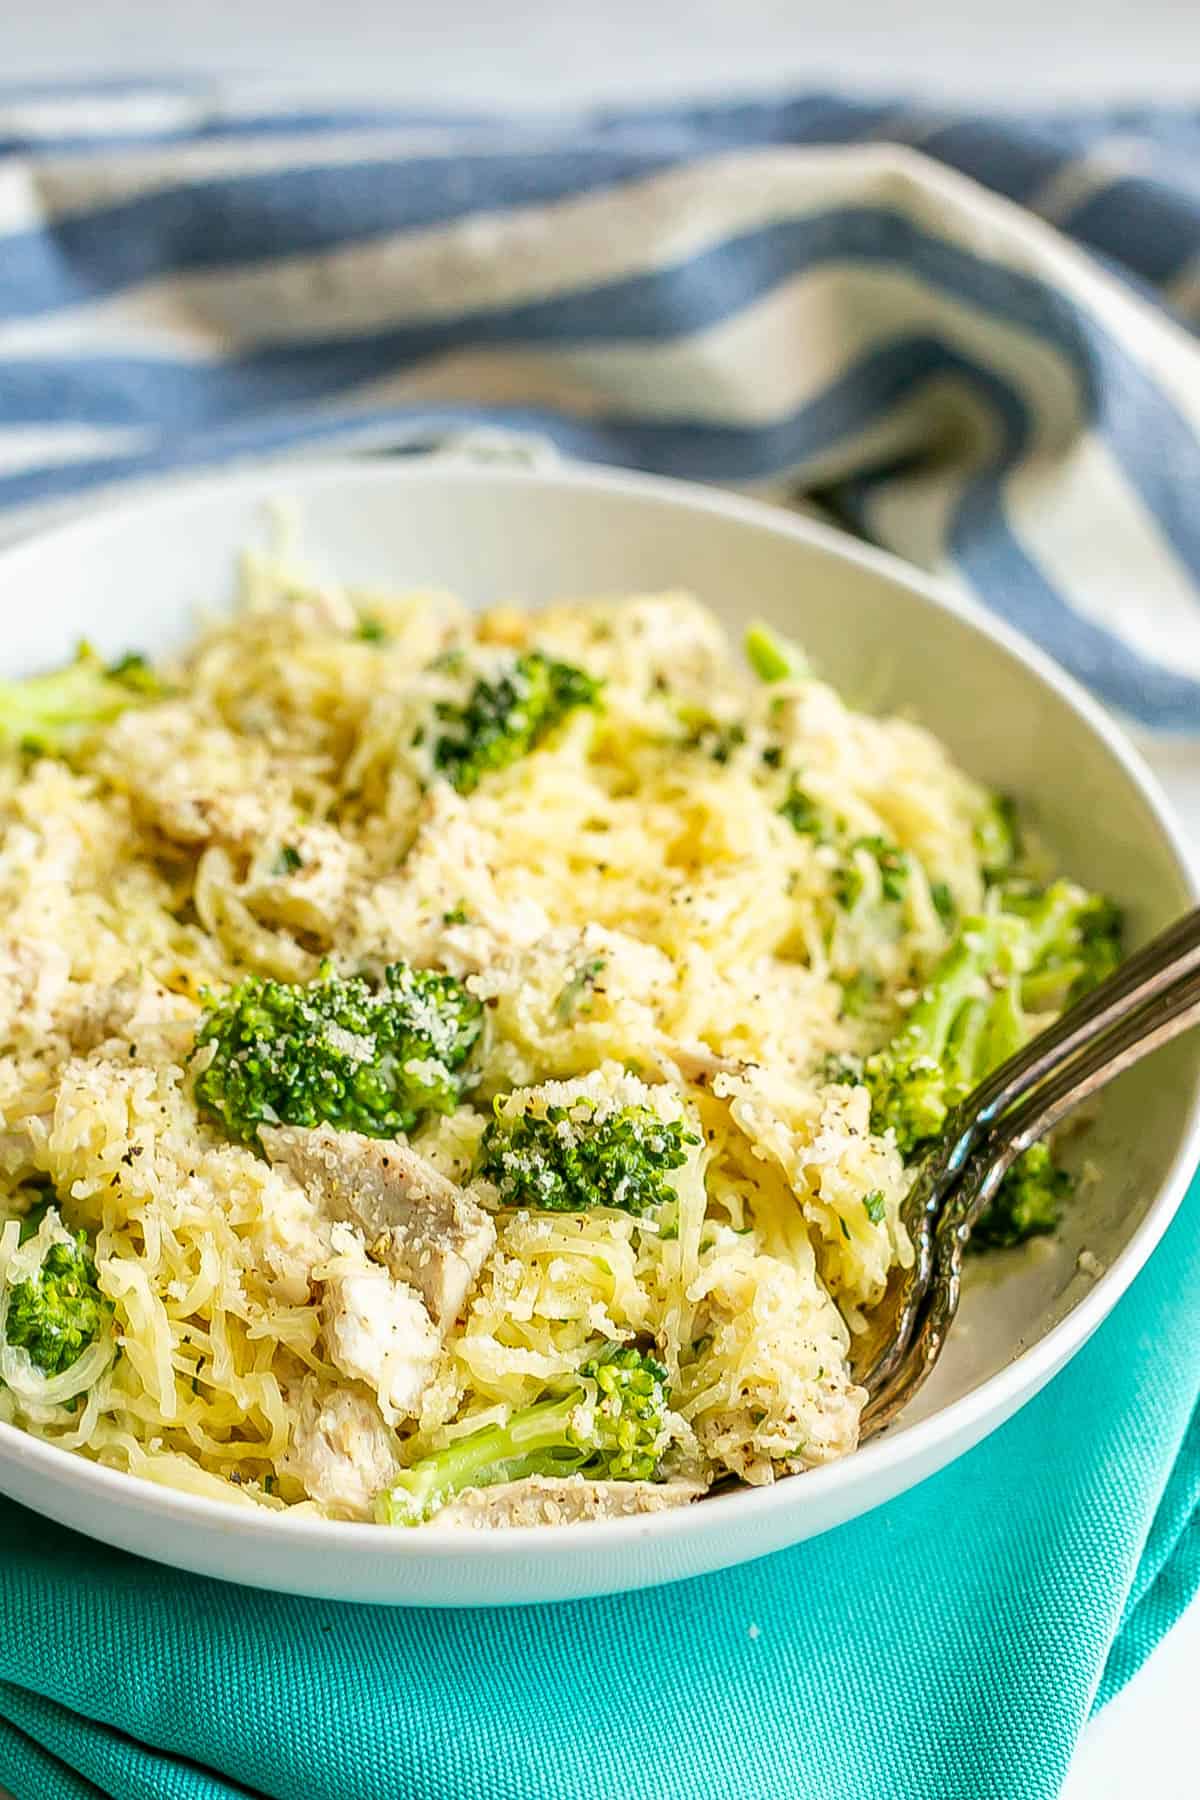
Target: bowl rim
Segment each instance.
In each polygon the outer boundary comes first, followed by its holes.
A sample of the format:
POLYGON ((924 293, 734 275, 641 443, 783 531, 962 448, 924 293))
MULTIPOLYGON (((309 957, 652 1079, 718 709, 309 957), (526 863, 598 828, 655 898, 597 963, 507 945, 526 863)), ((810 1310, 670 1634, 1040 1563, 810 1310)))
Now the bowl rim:
MULTIPOLYGON (((667 477, 567 462, 527 468, 437 451, 385 462, 348 456, 257 464, 193 478, 171 479, 116 503, 101 500, 77 515, 0 547, 0 582, 52 552, 93 549, 149 519, 221 500, 302 506, 306 493, 343 485, 472 485, 592 491, 715 514, 751 529, 783 536, 884 576, 936 611, 950 614, 991 643, 1076 714, 1103 744, 1146 804, 1188 896, 1200 904, 1200 864, 1154 775, 1118 723, 1068 671, 967 593, 822 520, 748 495, 667 477)), ((1048 1332, 972 1390, 911 1426, 875 1439, 846 1458, 762 1488, 746 1487, 661 1513, 587 1522, 586 1547, 602 1555, 653 1539, 684 1539, 706 1533, 719 1520, 757 1522, 859 1485, 890 1493, 885 1479, 911 1463, 918 1481, 947 1441, 961 1440, 965 1449, 1022 1405, 1075 1354, 1123 1296, 1161 1241, 1200 1162, 1200 1076, 1196 1077, 1179 1148, 1133 1236, 1080 1301, 1048 1332)), ((373 1523, 289 1514, 173 1488, 103 1465, 0 1421, 0 1458, 119 1507, 256 1541, 388 1560, 398 1567, 413 1559, 435 1563, 491 1561, 582 1541, 569 1527, 518 1526, 491 1533, 429 1523, 418 1531, 385 1531, 373 1523)))

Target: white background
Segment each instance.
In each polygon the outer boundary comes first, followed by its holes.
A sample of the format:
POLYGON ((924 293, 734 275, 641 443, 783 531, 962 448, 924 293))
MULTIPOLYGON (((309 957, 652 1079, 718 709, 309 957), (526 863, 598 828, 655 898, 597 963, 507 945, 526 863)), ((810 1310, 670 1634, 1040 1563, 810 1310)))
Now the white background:
POLYGON ((1042 95, 1082 98, 1136 93, 1164 98, 1200 98, 1200 12, 1194 0, 928 0, 915 7, 891 0, 503 0, 204 0, 0 0, 0 73, 234 67, 346 80, 423 99, 515 100, 551 105, 582 98, 729 90, 733 85, 801 85, 835 77, 847 85, 923 90, 946 98, 976 92, 1016 106, 1042 95))
MULTIPOLYGON (((948 104, 969 96, 1016 107, 1044 100, 1153 99, 1200 102, 1200 3, 1196 0, 1047 0, 927 0, 916 8, 882 0, 553 0, 320 0, 0 0, 0 80, 76 74, 218 70, 301 80, 313 88, 332 82, 433 105, 454 101, 557 107, 572 102, 839 84, 850 88, 919 93, 948 104)), ((1195 1800, 1200 1784, 1193 1726, 1200 1652, 1200 1607, 1195 1607, 1115 1704, 1089 1729, 1064 1792, 1068 1800, 1126 1800, 1143 1792, 1157 1800, 1195 1800)))

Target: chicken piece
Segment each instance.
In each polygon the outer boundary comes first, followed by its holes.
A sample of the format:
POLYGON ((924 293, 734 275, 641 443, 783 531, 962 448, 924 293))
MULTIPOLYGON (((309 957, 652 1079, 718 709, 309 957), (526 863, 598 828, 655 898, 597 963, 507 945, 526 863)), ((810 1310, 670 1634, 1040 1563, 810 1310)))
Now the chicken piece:
POLYGON ((323 1272, 322 1322, 327 1353, 334 1365, 350 1378, 363 1381, 375 1391, 381 1413, 390 1425, 413 1416, 438 1363, 441 1339, 419 1294, 405 1282, 394 1280, 384 1268, 367 1263, 342 1268, 340 1257, 323 1272))
POLYGON ((291 1443, 280 1465, 282 1472, 298 1481, 310 1498, 331 1515, 351 1519, 370 1519, 374 1497, 394 1480, 399 1465, 395 1442, 372 1399, 350 1390, 324 1387, 314 1376, 308 1376, 299 1390, 288 1395, 293 1419, 291 1443))
POLYGON ((370 1254, 396 1278, 410 1282, 422 1296, 433 1322, 443 1334, 452 1326, 496 1242, 495 1222, 465 1191, 450 1184, 454 1198, 449 1206, 434 1197, 413 1198, 404 1219, 383 1232, 371 1243, 370 1254))
POLYGON ((17 1033, 44 1033, 51 1029, 57 1009, 67 989, 70 973, 70 957, 58 943, 16 937, 0 943, 0 1042, 9 1041, 17 1033))
POLYGON ((270 1162, 283 1165, 307 1188, 317 1204, 333 1218, 356 1221, 369 1239, 372 1255, 396 1280, 409 1283, 420 1293, 435 1325, 443 1332, 451 1325, 495 1243, 495 1224, 470 1193, 447 1179, 407 1145, 323 1127, 311 1128, 261 1127, 260 1137, 270 1162))
POLYGON ((469 1489, 435 1515, 432 1524, 474 1529, 556 1525, 649 1514, 692 1503, 706 1491, 702 1483, 680 1480, 657 1483, 646 1481, 590 1481, 581 1476, 558 1478, 535 1476, 490 1487, 469 1489))
POLYGON ((97 766, 129 799, 137 816, 174 843, 190 848, 216 842, 247 847, 273 837, 285 797, 263 746, 220 727, 200 725, 182 702, 126 713, 112 727, 97 759, 97 766), (193 772, 199 767, 206 771, 200 783, 193 772))

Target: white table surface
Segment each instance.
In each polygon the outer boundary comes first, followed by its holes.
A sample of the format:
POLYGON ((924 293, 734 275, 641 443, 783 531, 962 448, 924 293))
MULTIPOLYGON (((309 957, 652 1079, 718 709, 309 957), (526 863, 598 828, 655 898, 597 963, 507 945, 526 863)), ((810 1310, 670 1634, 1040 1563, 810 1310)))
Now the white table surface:
MULTIPOLYGON (((249 71, 318 86, 336 82, 431 104, 453 102, 556 106, 577 102, 839 84, 878 91, 918 91, 944 101, 974 97, 997 104, 1134 98, 1200 102, 1200 5, 1191 0, 1036 0, 927 0, 919 9, 900 8, 889 0, 650 0, 509 0, 502 8, 483 0, 343 0, 333 9, 323 0, 167 0, 40 0, 0 0, 0 81, 112 72, 249 71)), ((1126 1690, 1087 1730, 1064 1791, 1065 1800, 1124 1800, 1143 1792, 1159 1800, 1194 1800, 1200 1786, 1194 1727, 1196 1671, 1200 1664, 1200 1604, 1180 1623, 1126 1690)), ((1200 835, 1200 793, 1173 784, 1200 835)))
POLYGON ((183 0, 0 0, 3 28, 0 79, 68 71, 245 68, 390 89, 423 100, 511 101, 552 105, 583 99, 726 91, 736 86, 803 87, 831 81, 896 91, 916 88, 945 99, 976 93, 1019 106, 1043 95, 1081 100, 1127 93, 1173 99, 1200 98, 1200 10, 1189 0, 924 0, 920 7, 900 7, 892 0, 606 0, 602 7, 587 0, 438 0, 338 0, 207 0, 202 7, 183 0))

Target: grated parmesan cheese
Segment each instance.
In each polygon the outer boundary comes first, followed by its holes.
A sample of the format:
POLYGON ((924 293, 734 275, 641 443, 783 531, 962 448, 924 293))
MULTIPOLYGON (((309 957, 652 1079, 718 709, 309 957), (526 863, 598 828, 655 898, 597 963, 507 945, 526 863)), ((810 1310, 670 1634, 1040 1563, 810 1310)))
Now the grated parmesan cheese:
POLYGON ((0 1390, 0 1417, 142 1478, 256 1504, 362 1517, 384 1472, 534 1399, 603 1343, 653 1342, 669 1370, 674 1404, 665 1473, 701 1487, 726 1471, 764 1482, 851 1450, 863 1397, 848 1372, 852 1334, 911 1251, 898 1216, 905 1174, 893 1144, 871 1135, 866 1094, 821 1074, 825 1057, 869 1048, 947 941, 929 887, 942 882, 965 910, 983 893, 972 829, 985 799, 928 734, 906 720, 865 718, 816 681, 762 684, 741 672, 715 618, 677 594, 472 618, 444 595, 358 596, 308 586, 293 567, 250 558, 244 608, 211 624, 171 675, 172 699, 126 713, 75 762, 0 760, 0 1258, 36 1189, 52 1183, 67 1227, 90 1232, 120 1351, 81 1405, 35 1408, 0 1390), (332 1224, 293 1175, 221 1136, 197 1114, 188 1059, 203 996, 252 971, 291 982, 312 979, 324 959, 373 973, 396 958, 460 974, 484 1005, 486 1024, 476 1083, 454 1115, 427 1120, 412 1143, 441 1176, 469 1181, 490 1108, 591 1098, 600 1108, 639 1103, 693 1124, 702 1142, 675 1176, 678 1220, 500 1211, 495 1248, 458 1318, 435 1332, 410 1288, 397 1295, 354 1226, 332 1224), (579 664, 604 683, 602 708, 575 711, 548 741, 462 796, 437 776, 430 738, 438 704, 463 697, 471 674, 529 645, 579 664), (881 927, 864 859, 864 905, 836 906, 837 853, 820 835, 797 831, 780 809, 797 770, 810 800, 849 837, 887 836, 909 854, 913 871, 898 926, 881 927), (877 987, 871 1020, 844 1016, 838 981, 865 969, 877 987), (377 1315, 392 1334, 381 1357, 364 1335, 377 1315))

